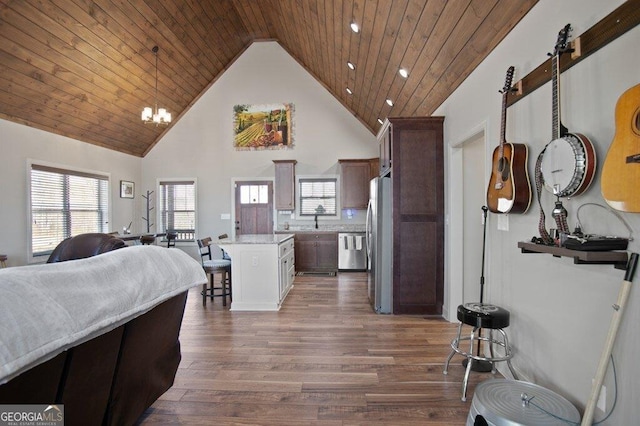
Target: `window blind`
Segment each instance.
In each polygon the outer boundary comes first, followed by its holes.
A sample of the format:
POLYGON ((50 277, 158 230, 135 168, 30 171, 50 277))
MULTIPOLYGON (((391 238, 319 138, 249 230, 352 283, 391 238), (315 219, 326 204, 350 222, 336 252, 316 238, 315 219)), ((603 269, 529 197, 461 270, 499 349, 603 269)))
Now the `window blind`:
POLYGON ((195 185, 195 181, 163 181, 159 183, 160 192, 159 199, 161 222, 161 227, 164 232, 169 230, 177 232, 177 241, 193 241, 195 237, 195 200, 196 196, 195 185))
POLYGON ((30 199, 31 227, 31 248, 33 257, 49 255, 58 244, 66 238, 83 233, 98 232, 108 232, 109 183, 108 176, 64 169, 35 164, 31 164, 31 195, 30 199))
POLYGON ((328 179, 299 179, 300 191, 300 215, 304 216, 307 215, 311 216, 315 215, 332 216, 336 215, 337 211, 336 194, 336 178, 328 179))

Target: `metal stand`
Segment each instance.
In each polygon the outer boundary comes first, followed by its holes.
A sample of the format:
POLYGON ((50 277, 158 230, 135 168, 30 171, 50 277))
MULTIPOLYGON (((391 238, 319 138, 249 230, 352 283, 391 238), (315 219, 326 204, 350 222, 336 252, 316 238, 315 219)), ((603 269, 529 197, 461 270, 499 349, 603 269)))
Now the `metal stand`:
MULTIPOLYGON (((486 243, 486 234, 488 206, 482 206, 483 216, 483 242, 481 266, 480 287, 480 303, 483 304, 483 298, 485 278, 484 274, 486 243)), ((475 372, 491 372, 493 369, 493 365, 491 362, 484 360, 475 360, 472 363, 471 370, 475 372)), ((479 358, 482 339, 482 329, 478 329, 478 340, 476 354, 479 358)), ((468 362, 468 358, 462 359, 462 365, 466 368, 468 362)))
MULTIPOLYGON (((492 372, 493 366, 491 362, 484 360, 474 360, 472 363, 471 370, 475 372, 485 373, 492 372)), ((462 364, 466 369, 468 362, 468 358, 462 359, 462 364)), ((480 344, 480 339, 478 342, 478 347, 480 344)))

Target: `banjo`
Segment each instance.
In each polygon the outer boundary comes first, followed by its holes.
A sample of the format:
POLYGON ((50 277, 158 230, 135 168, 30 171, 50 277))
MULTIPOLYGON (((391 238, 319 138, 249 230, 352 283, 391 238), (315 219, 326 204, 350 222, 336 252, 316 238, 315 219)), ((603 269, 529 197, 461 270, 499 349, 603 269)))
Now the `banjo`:
POLYGON ((569 132, 567 128, 562 124, 560 116, 560 95, 559 78, 560 68, 559 61, 561 54, 570 51, 567 45, 568 35, 572 27, 568 24, 558 33, 558 39, 551 58, 552 84, 552 134, 553 140, 547 144, 541 154, 540 170, 545 188, 557 197, 569 197, 581 194, 589 187, 594 177, 596 168, 596 158, 594 148, 590 140, 585 136, 579 133, 569 132))

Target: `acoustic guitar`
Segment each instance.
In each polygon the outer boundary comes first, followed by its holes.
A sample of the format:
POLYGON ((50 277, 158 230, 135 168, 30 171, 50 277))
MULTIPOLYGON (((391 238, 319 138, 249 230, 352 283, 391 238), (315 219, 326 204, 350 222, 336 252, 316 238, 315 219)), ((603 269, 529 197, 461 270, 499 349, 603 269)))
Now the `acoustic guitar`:
POLYGON ((640 212, 640 84, 625 91, 618 100, 615 111, 616 127, 614 138, 610 146, 603 166, 601 180, 601 189, 604 200, 614 209, 627 212, 640 212))
POLYGON ((487 207, 494 213, 526 213, 531 203, 531 188, 527 169, 528 155, 528 147, 524 144, 506 142, 506 122, 507 96, 511 89, 514 67, 512 66, 507 69, 505 84, 501 92, 503 96, 502 103, 501 134, 499 146, 494 149, 492 160, 492 172, 487 190, 487 207))

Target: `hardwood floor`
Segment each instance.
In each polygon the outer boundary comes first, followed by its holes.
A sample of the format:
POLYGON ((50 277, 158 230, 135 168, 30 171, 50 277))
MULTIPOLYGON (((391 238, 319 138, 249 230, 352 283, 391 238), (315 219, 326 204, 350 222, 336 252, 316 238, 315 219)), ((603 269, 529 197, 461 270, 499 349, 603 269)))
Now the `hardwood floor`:
POLYGON ((342 273, 335 277, 298 277, 280 312, 232 312, 223 307, 219 298, 203 307, 198 289, 192 289, 189 295, 180 337, 183 357, 174 386, 149 408, 140 420, 140 424, 294 425, 465 425, 475 385, 492 374, 471 373, 467 403, 460 402, 463 369, 460 356, 453 357, 448 376, 441 373, 458 325, 439 319, 428 319, 418 316, 375 315, 367 301, 367 279, 365 273, 342 273))

